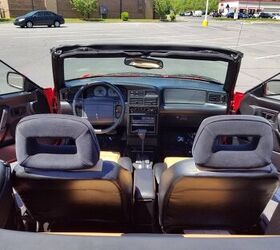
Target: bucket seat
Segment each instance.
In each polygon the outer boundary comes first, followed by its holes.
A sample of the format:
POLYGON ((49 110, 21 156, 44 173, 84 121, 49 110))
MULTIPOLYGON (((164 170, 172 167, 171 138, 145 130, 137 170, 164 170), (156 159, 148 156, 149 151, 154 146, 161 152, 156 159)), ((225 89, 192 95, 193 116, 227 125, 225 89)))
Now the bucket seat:
MULTIPOLYGON (((196 135, 193 146, 193 159, 180 161, 165 169, 159 177, 159 220, 164 231, 169 232, 193 229, 224 229, 239 232, 249 229, 256 224, 263 210, 274 193, 278 185, 278 178, 276 170, 271 161, 273 142, 271 124, 262 117, 234 115, 227 115, 223 116, 216 116, 205 119, 202 123, 196 135)), ((155 170, 162 168, 167 164, 157 164, 155 170)))
POLYGON ((18 164, 13 170, 13 186, 20 196, 32 217, 40 223, 46 222, 59 225, 65 223, 88 222, 112 225, 129 225, 132 202, 132 174, 130 170, 112 161, 105 161, 100 159, 100 148, 94 131, 90 123, 85 119, 68 115, 49 114, 26 116, 18 123, 16 131, 16 152, 18 164), (71 140, 72 144, 46 144, 42 142, 46 139, 64 139, 71 140))

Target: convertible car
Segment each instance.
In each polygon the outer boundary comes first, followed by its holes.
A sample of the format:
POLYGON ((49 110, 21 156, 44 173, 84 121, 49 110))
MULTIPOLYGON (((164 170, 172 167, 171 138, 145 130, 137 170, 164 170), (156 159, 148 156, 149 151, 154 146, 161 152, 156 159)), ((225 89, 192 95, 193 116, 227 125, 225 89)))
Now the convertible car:
POLYGON ((2 61, 0 67, 0 226, 0 249, 144 249, 242 249, 279 249, 280 243, 280 196, 278 191, 280 163, 280 74, 276 75, 245 93, 234 93, 243 54, 238 51, 208 47, 168 45, 96 45, 82 46, 76 45, 51 48, 54 83, 54 88, 41 88, 25 76, 2 61))

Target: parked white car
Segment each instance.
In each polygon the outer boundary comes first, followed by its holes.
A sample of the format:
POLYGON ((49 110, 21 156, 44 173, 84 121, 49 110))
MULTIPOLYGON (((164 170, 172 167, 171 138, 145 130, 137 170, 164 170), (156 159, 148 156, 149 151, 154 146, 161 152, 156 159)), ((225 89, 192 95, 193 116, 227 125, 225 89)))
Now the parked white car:
POLYGON ((196 10, 198 11, 194 11, 193 14, 194 17, 201 17, 203 13, 201 10, 196 10))
POLYGON ((278 15, 273 16, 273 18, 271 19, 280 20, 280 14, 278 15))

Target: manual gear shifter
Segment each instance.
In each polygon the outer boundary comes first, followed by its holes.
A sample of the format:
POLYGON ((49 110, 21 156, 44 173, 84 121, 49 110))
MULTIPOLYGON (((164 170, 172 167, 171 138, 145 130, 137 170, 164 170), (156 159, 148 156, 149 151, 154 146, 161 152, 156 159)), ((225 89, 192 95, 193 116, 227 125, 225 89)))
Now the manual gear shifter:
POLYGON ((137 132, 137 134, 141 141, 141 156, 140 160, 136 160, 136 161, 133 165, 135 169, 152 169, 153 163, 149 159, 145 159, 144 152, 145 141, 147 130, 145 129, 139 129, 137 132))
POLYGON ((139 129, 137 133, 139 138, 140 138, 141 142, 141 158, 143 161, 144 157, 144 149, 145 141, 147 130, 145 129, 139 129))

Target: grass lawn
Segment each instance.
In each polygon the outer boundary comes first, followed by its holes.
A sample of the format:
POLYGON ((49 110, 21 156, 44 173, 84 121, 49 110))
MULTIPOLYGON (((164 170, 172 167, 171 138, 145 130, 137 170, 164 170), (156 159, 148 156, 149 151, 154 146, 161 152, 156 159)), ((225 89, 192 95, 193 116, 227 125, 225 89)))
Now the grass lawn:
POLYGON ((12 19, 2 18, 0 18, 0 24, 3 23, 13 22, 12 21, 12 19))

